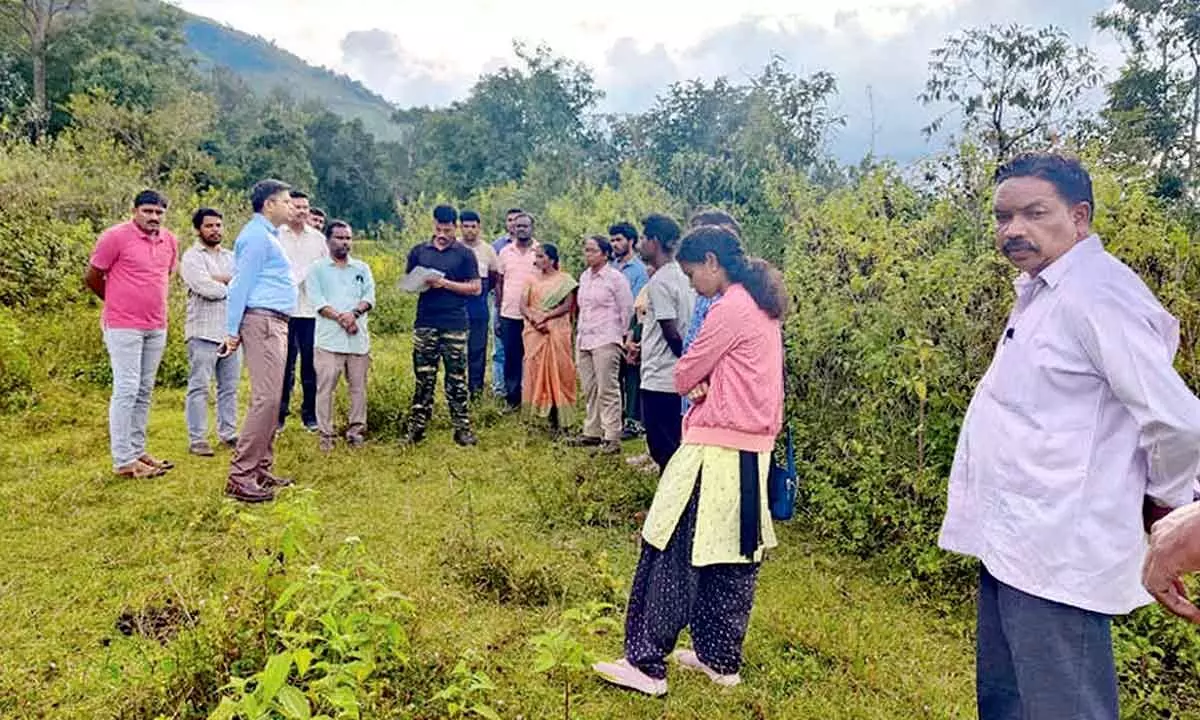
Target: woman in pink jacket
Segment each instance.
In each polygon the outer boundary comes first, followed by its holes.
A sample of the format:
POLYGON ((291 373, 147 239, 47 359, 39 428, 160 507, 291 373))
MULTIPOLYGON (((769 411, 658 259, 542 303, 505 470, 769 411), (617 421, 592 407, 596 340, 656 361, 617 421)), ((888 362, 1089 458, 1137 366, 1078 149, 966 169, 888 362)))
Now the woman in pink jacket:
POLYGON ((694 342, 674 369, 676 390, 694 401, 683 421, 683 443, 664 470, 642 530, 643 544, 627 610, 624 658, 594 667, 606 681, 653 696, 666 694, 666 661, 684 627, 689 627, 694 649, 675 651, 674 658, 681 667, 702 672, 719 685, 730 686, 740 683, 741 652, 754 596, 757 573, 765 550, 777 545, 767 504, 766 482, 771 466, 771 452, 782 424, 783 362, 781 320, 787 309, 781 275, 764 261, 746 257, 736 235, 723 227, 703 226, 692 230, 684 239, 676 256, 696 291, 706 297, 719 296, 694 342))

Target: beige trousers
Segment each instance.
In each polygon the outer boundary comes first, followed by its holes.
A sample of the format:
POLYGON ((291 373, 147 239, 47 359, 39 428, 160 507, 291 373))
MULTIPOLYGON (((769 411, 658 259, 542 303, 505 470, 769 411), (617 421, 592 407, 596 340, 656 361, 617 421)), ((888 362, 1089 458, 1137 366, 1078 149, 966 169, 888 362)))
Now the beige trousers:
POLYGON ((254 487, 265 472, 270 474, 273 464, 273 441, 275 436, 282 390, 288 338, 288 324, 286 318, 250 310, 244 315, 240 329, 241 344, 244 364, 248 371, 251 387, 251 399, 231 462, 229 483, 245 487, 254 487))
POLYGON ((320 435, 324 438, 334 437, 333 400, 340 377, 345 374, 350 399, 349 420, 346 437, 360 437, 366 432, 367 414, 367 378, 370 361, 370 354, 351 354, 331 352, 317 347, 314 356, 314 362, 317 379, 316 414, 320 435))
POLYGON ((619 441, 623 430, 622 405, 619 374, 622 350, 618 344, 612 343, 590 350, 578 350, 577 355, 577 366, 586 403, 586 417, 582 435, 601 438, 606 441, 619 441))

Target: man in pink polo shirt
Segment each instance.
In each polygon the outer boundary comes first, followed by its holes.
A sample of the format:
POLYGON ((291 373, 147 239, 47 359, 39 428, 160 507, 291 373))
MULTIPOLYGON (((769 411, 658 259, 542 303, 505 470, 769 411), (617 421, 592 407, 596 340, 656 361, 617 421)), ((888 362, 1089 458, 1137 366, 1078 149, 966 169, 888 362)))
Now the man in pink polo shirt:
POLYGON ((104 340, 109 354, 113 378, 113 388, 109 411, 110 444, 114 470, 120 476, 138 478, 156 477, 171 469, 174 464, 153 457, 145 450, 149 408, 157 371, 166 343, 168 278, 178 263, 178 247, 176 237, 161 226, 168 202, 155 190, 144 190, 135 197, 132 220, 110 228, 101 235, 92 254, 85 283, 103 302, 102 321, 104 340))

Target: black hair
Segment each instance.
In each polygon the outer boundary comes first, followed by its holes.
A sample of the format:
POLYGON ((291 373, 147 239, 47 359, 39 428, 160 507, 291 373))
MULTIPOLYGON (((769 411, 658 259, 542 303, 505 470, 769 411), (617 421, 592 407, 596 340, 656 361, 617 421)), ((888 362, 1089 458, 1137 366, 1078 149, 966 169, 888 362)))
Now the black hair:
POLYGON ((531 226, 535 224, 535 220, 532 214, 524 211, 522 211, 518 214, 517 219, 523 217, 529 219, 531 226))
POLYGON ((681 233, 681 229, 678 223, 670 217, 662 214, 652 214, 643 219, 643 234, 646 239, 654 240, 658 242, 664 253, 671 255, 677 249, 681 233))
POLYGON ((271 198, 283 192, 291 191, 288 184, 276 179, 264 179, 255 184, 251 191, 251 198, 252 210, 256 213, 261 213, 267 201, 271 198))
POLYGON ((473 210, 465 210, 460 213, 459 220, 463 223, 470 222, 481 223, 481 218, 479 213, 473 210))
POLYGON ((311 207, 309 211, 310 214, 319 216, 323 218, 328 217, 324 209, 317 207, 311 207))
POLYGON ((223 219, 223 215, 218 211, 212 208, 202 207, 195 211, 192 218, 192 222, 194 229, 199 230, 207 217, 215 217, 219 219, 223 219))
POLYGON ((556 245, 549 243, 543 243, 539 246, 543 252, 554 264, 555 268, 559 268, 559 251, 556 245))
POLYGON ((723 210, 715 208, 706 208, 696 212, 688 221, 689 229, 707 225, 726 226, 734 232, 740 237, 742 233, 742 229, 740 223, 729 213, 723 210))
POLYGON ((457 211, 454 207, 447 205, 439 205, 433 209, 433 217, 436 223, 447 224, 452 224, 457 223, 459 216, 457 211))
POLYGON ((505 217, 507 218, 515 214, 524 214, 524 210, 518 207, 514 207, 506 210, 505 217))
POLYGON ((337 219, 327 222, 324 232, 327 239, 331 239, 332 237, 333 230, 339 227, 343 227, 347 229, 352 229, 349 223, 343 220, 337 219))
POLYGON ((289 197, 293 199, 309 199, 309 195, 301 190, 295 189, 289 190, 289 197))
POLYGON ((596 243, 600 251, 604 254, 607 259, 611 260, 613 257, 613 251, 611 243, 608 237, 598 234, 587 237, 584 241, 590 240, 596 243))
POLYGON ((1007 180, 1015 178, 1031 177, 1044 180, 1052 184, 1061 198, 1071 207, 1085 201, 1089 207, 1089 219, 1094 215, 1095 205, 1092 182, 1089 174, 1078 159, 1055 153, 1024 153, 1013 158, 995 169, 994 182, 997 186, 1007 180))
POLYGON ((168 208, 168 203, 166 197, 158 191, 151 189, 144 189, 135 196, 132 207, 137 208, 146 205, 156 205, 164 209, 168 208))
POLYGON ((722 226, 707 225, 691 229, 683 239, 677 255, 677 260, 689 263, 702 263, 710 253, 728 275, 731 282, 741 284, 749 293, 759 307, 772 318, 779 319, 786 315, 788 302, 781 273, 764 260, 746 256, 737 235, 729 229, 722 226))
POLYGON ((638 236, 638 231, 632 224, 626 221, 621 221, 608 226, 608 232, 609 236, 619 235, 624 237, 632 242, 637 240, 638 236))

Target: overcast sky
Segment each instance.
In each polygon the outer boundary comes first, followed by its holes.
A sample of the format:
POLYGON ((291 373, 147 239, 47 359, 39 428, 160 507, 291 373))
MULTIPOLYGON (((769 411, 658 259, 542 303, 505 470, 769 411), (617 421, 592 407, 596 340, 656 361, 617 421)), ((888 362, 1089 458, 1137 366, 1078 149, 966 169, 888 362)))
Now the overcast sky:
POLYGON ((173 0, 182 7, 268 39, 307 60, 350 75, 398 105, 443 105, 464 96, 477 76, 511 61, 513 40, 548 44, 554 51, 588 64, 606 94, 603 110, 643 111, 670 82, 696 77, 751 76, 775 53, 783 57, 794 71, 828 70, 838 78, 840 94, 835 107, 848 121, 830 142, 830 150, 846 162, 858 159, 874 144, 877 153, 908 161, 931 149, 918 131, 936 112, 915 101, 925 80, 928 55, 946 35, 964 28, 992 23, 1055 24, 1067 30, 1076 42, 1091 46, 1111 72, 1121 63, 1120 50, 1110 38, 1093 32, 1091 18, 1110 4, 1107 0, 747 0, 715 4, 703 13, 695 0, 603 0, 584 6, 562 3, 555 12, 542 11, 543 3, 479 0, 173 0), (869 95, 874 99, 874 133, 872 129, 869 95))

